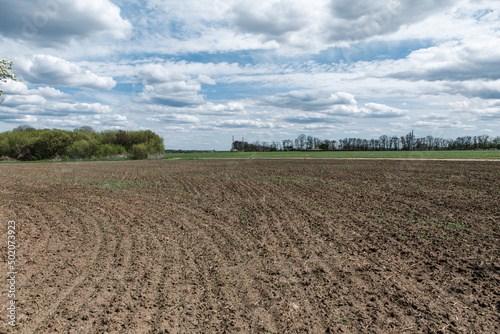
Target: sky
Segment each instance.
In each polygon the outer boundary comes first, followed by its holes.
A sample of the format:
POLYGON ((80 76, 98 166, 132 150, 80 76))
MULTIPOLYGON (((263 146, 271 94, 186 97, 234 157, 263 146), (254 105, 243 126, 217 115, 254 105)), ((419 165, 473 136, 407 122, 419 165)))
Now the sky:
POLYGON ((162 136, 167 149, 229 150, 233 136, 248 141, 270 142, 296 138, 301 133, 323 139, 338 139, 352 137, 371 139, 382 135, 401 136, 413 130, 418 137, 429 136, 451 138, 486 134, 492 137, 500 135, 500 0, 249 0, 3 0, 0 15, 0 58, 14 61, 14 72, 22 81, 2 83, 4 101, 0 106, 0 131, 7 131, 25 123, 37 128, 73 129, 88 125, 99 131, 111 129, 137 130, 150 129, 162 136))

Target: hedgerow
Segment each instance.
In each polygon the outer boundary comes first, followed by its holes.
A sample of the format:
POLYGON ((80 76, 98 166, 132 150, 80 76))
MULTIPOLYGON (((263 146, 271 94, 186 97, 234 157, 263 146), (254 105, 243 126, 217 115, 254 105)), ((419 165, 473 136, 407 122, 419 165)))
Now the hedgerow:
POLYGON ((143 159, 152 154, 164 153, 164 146, 163 139, 151 130, 133 131, 120 130, 116 131, 109 130, 97 132, 90 127, 83 127, 72 131, 55 129, 36 129, 29 126, 21 126, 10 131, 0 133, 0 157, 7 157, 23 161, 62 158, 83 159, 109 157, 128 155, 135 159, 143 159))

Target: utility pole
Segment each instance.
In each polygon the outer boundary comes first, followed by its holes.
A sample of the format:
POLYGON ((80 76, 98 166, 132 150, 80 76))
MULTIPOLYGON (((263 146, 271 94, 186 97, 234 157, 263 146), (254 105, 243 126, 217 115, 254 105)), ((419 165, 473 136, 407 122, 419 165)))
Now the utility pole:
POLYGON ((411 149, 409 150, 414 150, 414 132, 412 129, 411 136, 411 149))

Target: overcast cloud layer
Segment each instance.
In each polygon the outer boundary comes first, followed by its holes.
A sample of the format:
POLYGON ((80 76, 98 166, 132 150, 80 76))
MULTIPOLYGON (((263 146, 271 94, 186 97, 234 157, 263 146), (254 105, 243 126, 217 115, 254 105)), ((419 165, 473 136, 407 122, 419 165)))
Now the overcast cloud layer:
POLYGON ((419 136, 429 135, 453 138, 464 135, 500 136, 500 2, 493 0, 396 0, 271 0, 263 1, 183 0, 42 0, 36 1, 4 0, 0 13, 0 57, 15 61, 14 72, 22 81, 2 84, 5 101, 0 106, 0 131, 6 131, 24 123, 39 128, 73 129, 88 124, 97 130, 114 129, 151 129, 163 136, 168 149, 228 149, 232 137, 263 141, 291 139, 302 133, 324 139, 352 137, 373 138, 383 135, 402 135, 412 130, 419 136))

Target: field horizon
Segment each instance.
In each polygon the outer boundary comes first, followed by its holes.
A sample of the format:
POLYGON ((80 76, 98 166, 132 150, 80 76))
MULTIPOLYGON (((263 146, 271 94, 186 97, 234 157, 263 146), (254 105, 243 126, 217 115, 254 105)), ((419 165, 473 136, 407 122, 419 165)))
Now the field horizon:
POLYGON ((448 151, 287 151, 265 152, 226 152, 222 151, 216 152, 201 152, 179 153, 166 153, 165 158, 195 159, 212 158, 252 159, 267 158, 281 158, 285 159, 292 158, 301 158, 320 159, 329 158, 333 159, 337 158, 341 159, 360 158, 387 159, 487 159, 500 159, 500 150, 452 150, 448 151))
MULTIPOLYGON (((469 160, 500 161, 500 150, 447 150, 445 151, 287 151, 265 152, 241 152, 219 151, 192 151, 177 153, 165 153, 162 158, 147 159, 147 160, 170 159, 387 159, 396 160, 401 159, 416 160, 469 160)), ((7 160, 0 160, 0 164, 23 163, 43 163, 66 162, 118 161, 129 161, 134 159, 121 157, 117 158, 111 157, 109 158, 79 159, 54 159, 31 161, 20 161, 11 159, 7 160)))

